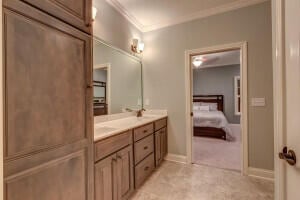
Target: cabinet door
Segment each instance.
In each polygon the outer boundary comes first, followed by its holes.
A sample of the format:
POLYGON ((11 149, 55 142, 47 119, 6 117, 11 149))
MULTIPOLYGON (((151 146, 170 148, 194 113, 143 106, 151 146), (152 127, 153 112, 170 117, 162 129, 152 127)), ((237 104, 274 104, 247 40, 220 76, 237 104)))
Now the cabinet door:
POLYGON ((5 200, 46 200, 61 199, 84 200, 93 199, 93 140, 92 89, 86 87, 91 79, 91 38, 86 34, 62 22, 31 7, 25 10, 17 6, 13 11, 3 8, 4 60, 4 84, 5 106, 4 154, 5 200))
POLYGON ((157 131, 155 134, 155 165, 158 166, 159 166, 159 165, 161 162, 162 157, 161 156, 161 146, 162 148, 161 140, 161 136, 160 131, 157 131))
POLYGON ((116 172, 117 168, 117 159, 115 154, 113 155, 108 157, 102 160, 95 164, 95 200, 116 200, 118 199, 117 194, 118 193, 117 188, 117 177, 116 172))
POLYGON ((160 132, 161 132, 161 159, 163 160, 167 153, 167 147, 168 149, 167 144, 167 132, 166 128, 162 128, 160 132))
POLYGON ((132 193, 134 189, 134 176, 133 157, 133 149, 132 145, 130 145, 117 153, 117 164, 118 184, 118 199, 121 200, 125 200, 129 198, 129 197, 132 193))
POLYGON ((91 33, 91 25, 92 21, 91 17, 92 7, 92 0, 4 0, 4 5, 8 7, 13 8, 27 6, 22 4, 27 4, 37 8, 68 23, 88 33, 91 33))

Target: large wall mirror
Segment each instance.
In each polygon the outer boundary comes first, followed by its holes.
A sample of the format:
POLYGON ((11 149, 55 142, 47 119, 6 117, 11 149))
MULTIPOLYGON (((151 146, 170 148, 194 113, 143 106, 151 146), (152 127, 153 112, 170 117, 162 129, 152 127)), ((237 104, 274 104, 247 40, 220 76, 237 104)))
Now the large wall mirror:
POLYGON ((93 51, 93 69, 94 91, 94 115, 97 116, 125 112, 127 108, 135 110, 141 109, 143 105, 142 94, 142 65, 140 59, 131 55, 96 38, 94 38, 93 51))

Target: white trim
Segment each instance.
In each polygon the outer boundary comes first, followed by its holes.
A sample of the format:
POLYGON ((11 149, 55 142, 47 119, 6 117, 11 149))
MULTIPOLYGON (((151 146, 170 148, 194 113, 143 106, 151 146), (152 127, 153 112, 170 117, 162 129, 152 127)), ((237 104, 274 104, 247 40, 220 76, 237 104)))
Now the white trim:
POLYGON ((263 179, 267 180, 274 181, 274 171, 272 170, 261 169, 257 168, 249 167, 248 170, 248 175, 252 177, 263 179))
POLYGON ((241 100, 242 104, 241 108, 242 114, 241 119, 242 141, 242 145, 243 147, 241 152, 242 156, 242 174, 247 175, 248 173, 248 88, 247 84, 248 80, 247 71, 247 42, 240 42, 236 43, 222 45, 204 48, 191 50, 187 50, 185 53, 185 87, 186 95, 185 93, 186 101, 186 136, 187 158, 187 163, 190 164, 192 163, 192 148, 193 150, 192 141, 193 121, 189 114, 192 112, 192 100, 193 80, 190 62, 190 57, 194 55, 223 51, 227 50, 240 49, 241 51, 240 57, 241 61, 241 100))
POLYGON ((106 2, 110 4, 113 7, 124 17, 138 29, 143 32, 144 32, 143 30, 144 26, 131 14, 127 11, 123 5, 122 7, 122 4, 117 0, 106 0, 106 2))
POLYGON ((265 2, 270 0, 241 0, 230 3, 220 6, 193 13, 180 17, 174 18, 170 20, 163 22, 146 26, 139 22, 140 21, 124 7, 119 1, 120 0, 105 0, 112 6, 122 15, 138 29, 143 32, 147 32, 152 31, 166 27, 182 23, 201 18, 203 18, 214 15, 239 9, 245 7, 265 2))
POLYGON ((234 101, 235 115, 240 116, 241 114, 240 110, 239 112, 238 109, 238 105, 239 107, 238 103, 238 99, 240 95, 238 95, 238 81, 240 81, 240 76, 234 76, 234 101))
POLYGON ((272 25, 273 29, 272 33, 273 41, 273 84, 274 118, 274 150, 275 186, 275 200, 285 200, 285 174, 284 176, 285 167, 284 163, 279 161, 277 153, 281 151, 284 145, 284 136, 283 115, 284 114, 283 107, 284 100, 283 99, 284 94, 283 79, 284 53, 284 41, 283 37, 284 33, 283 27, 284 21, 284 14, 283 10, 284 6, 284 1, 277 0, 272 2, 272 25))
POLYGON ((111 114, 111 63, 107 63, 103 64, 99 64, 94 66, 93 69, 99 69, 106 68, 107 70, 107 80, 106 84, 107 94, 106 99, 108 107, 107 108, 108 115, 111 114))
POLYGON ((186 164, 187 162, 187 157, 182 155, 172 154, 169 153, 165 158, 165 160, 179 163, 183 163, 186 164))

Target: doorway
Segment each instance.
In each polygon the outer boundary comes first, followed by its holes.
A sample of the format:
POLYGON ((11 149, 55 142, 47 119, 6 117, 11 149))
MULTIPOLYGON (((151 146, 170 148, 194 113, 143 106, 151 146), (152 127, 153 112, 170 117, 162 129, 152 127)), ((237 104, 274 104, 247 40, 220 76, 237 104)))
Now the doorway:
MULTIPOLYGON (((247 42, 241 42, 239 43, 229 44, 205 48, 186 51, 186 107, 187 159, 188 163, 209 165, 215 167, 238 170, 247 175, 248 163, 248 144, 247 129, 248 125, 247 114, 247 42), (219 63, 217 67, 212 68, 212 63, 225 62, 225 60, 215 58, 218 55, 224 54, 238 55, 237 61, 240 68, 234 77, 232 77, 231 87, 233 102, 233 113, 228 114, 228 95, 221 91, 213 91, 209 92, 204 89, 194 88, 194 84, 198 84, 196 75, 199 71, 206 74, 215 71, 225 71, 219 67, 224 64, 219 63), (223 149, 227 149, 229 154, 234 152, 238 161, 238 166, 233 167, 228 164, 226 157, 231 155, 222 155, 223 149), (240 125, 240 129, 236 126, 230 126, 227 119, 229 115, 236 119, 240 125), (240 131, 241 135, 235 133, 240 131), (205 67, 199 70, 200 66, 205 67), (240 140, 240 144, 237 142, 240 140)), ((210 87, 213 85, 210 82, 210 87)))
POLYGON ((94 105, 94 114, 95 116, 111 114, 111 93, 110 89, 111 69, 111 64, 109 63, 104 63, 106 64, 101 64, 95 65, 93 68, 94 94, 94 101, 93 99, 94 105))

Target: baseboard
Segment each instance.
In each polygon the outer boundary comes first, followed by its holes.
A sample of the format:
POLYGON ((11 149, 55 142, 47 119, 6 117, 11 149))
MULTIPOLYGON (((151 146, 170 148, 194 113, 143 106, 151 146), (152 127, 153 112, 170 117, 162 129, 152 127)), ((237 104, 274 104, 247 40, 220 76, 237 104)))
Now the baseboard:
POLYGON ((261 169, 257 168, 249 167, 248 170, 248 176, 255 177, 255 178, 259 178, 267 180, 274 181, 274 171, 272 170, 261 169))
POLYGON ((165 160, 179 163, 183 163, 186 164, 187 162, 187 157, 182 155, 174 154, 170 154, 169 152, 165 158, 165 160))

